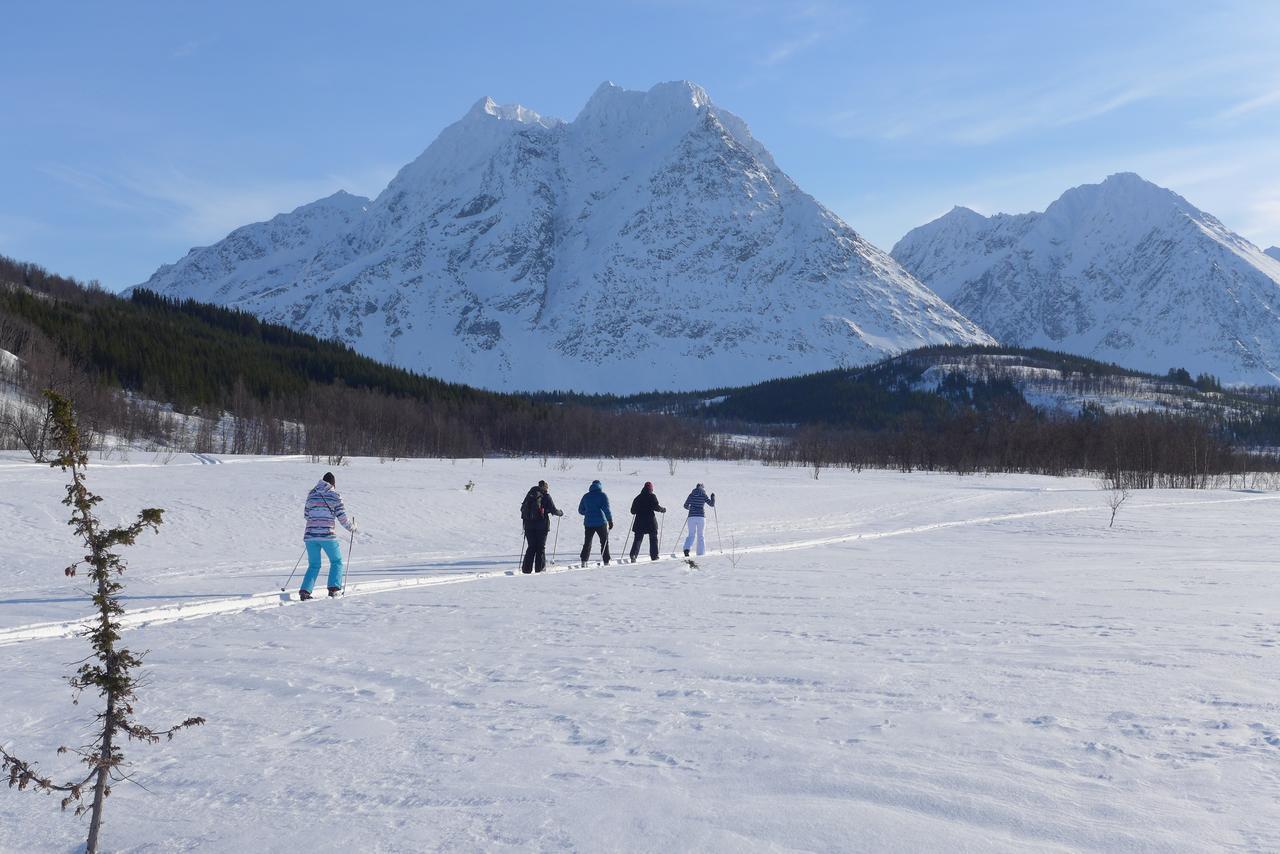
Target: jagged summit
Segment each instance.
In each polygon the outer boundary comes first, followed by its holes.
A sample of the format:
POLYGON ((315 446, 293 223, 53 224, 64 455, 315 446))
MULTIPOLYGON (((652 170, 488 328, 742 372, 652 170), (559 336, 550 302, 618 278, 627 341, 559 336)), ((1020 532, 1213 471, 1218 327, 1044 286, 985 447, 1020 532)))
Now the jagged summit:
POLYGON ((447 128, 370 203, 310 206, 246 228, 155 273, 145 286, 165 293, 231 303, 306 331, 345 341, 369 355, 447 379, 498 389, 563 389, 622 392, 734 385, 875 359, 927 343, 990 342, 990 338, 794 184, 739 118, 714 104, 702 88, 675 81, 637 92, 604 83, 570 123, 548 118, 528 108, 483 99, 447 128))
POLYGON ((691 114, 713 105, 703 87, 687 81, 675 81, 656 84, 647 91, 628 90, 607 80, 599 86, 588 100, 574 121, 598 122, 612 120, 635 113, 642 113, 650 119, 666 115, 691 114))
POLYGON ((463 120, 488 117, 525 124, 536 124, 549 128, 556 126, 563 123, 560 119, 542 115, 519 104, 500 105, 488 95, 477 101, 465 116, 463 120))
POLYGON ((362 196, 355 195, 345 190, 341 189, 328 196, 295 209, 292 213, 296 214, 310 208, 329 207, 347 210, 360 210, 367 206, 371 200, 362 196))
POLYGON ((1098 183, 1071 188, 1042 212, 974 218, 949 214, 908 233, 893 249, 893 258, 1005 344, 1063 350, 1162 374, 1171 367, 1211 373, 1231 382, 1280 382, 1280 265, 1178 194, 1131 173, 1117 173, 1098 183))

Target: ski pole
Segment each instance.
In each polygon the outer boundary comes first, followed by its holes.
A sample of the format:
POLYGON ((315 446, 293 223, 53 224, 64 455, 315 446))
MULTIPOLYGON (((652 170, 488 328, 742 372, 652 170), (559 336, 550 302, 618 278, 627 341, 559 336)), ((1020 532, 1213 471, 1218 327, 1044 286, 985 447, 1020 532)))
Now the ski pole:
MULTIPOLYGON (((353 553, 355 531, 353 529, 350 533, 349 546, 347 558, 346 569, 345 575, 350 575, 351 557, 353 553)), ((342 597, 345 597, 348 584, 348 579, 344 577, 342 588, 342 597)))
POLYGON ((691 514, 687 513, 686 519, 683 523, 679 533, 677 537, 677 543, 679 543, 685 529, 688 523, 691 514))
POLYGON ((720 553, 723 554, 723 547, 722 540, 720 536, 720 530, 718 522, 718 511, 714 505, 712 505, 714 517, 716 522, 716 527, 717 539, 720 553))
POLYGON ((558 542, 558 534, 560 522, 560 517, 557 516, 555 537, 553 541, 553 547, 552 566, 556 565, 557 558, 556 558, 558 542))
POLYGON ((523 561, 525 550, 526 535, 522 532, 522 541, 519 552, 517 556, 517 569, 522 571, 523 565, 523 561))
POLYGON ((635 515, 632 513, 631 522, 626 537, 624 537, 624 546, 622 555, 628 555, 627 547, 633 531, 634 529, 634 523, 635 515))
POLYGON ((660 524, 660 528, 658 536, 658 549, 659 555, 661 552, 662 532, 665 520, 665 511, 659 515, 661 515, 660 524))
POLYGON ((306 549, 305 546, 299 558, 289 576, 285 584, 281 586, 280 590, 284 592, 294 576, 303 558, 306 554, 306 549))

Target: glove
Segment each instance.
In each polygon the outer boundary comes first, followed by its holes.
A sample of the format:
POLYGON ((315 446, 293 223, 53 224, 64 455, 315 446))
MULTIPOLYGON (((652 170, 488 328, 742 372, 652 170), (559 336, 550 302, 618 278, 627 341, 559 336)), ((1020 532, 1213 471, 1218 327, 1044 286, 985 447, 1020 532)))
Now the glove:
POLYGON ((350 522, 350 526, 349 530, 354 534, 358 529, 358 525, 355 517, 351 517, 350 522))
POLYGON ((614 526, 613 522, 609 520, 608 525, 608 530, 612 530, 614 526))
POLYGON ((716 501, 715 500, 715 494, 713 491, 710 496, 712 502, 716 501))
POLYGON ((555 515, 559 517, 561 517, 564 515, 564 511, 558 509, 555 515))
POLYGON ((659 507, 657 508, 658 512, 665 514, 667 508, 659 507))

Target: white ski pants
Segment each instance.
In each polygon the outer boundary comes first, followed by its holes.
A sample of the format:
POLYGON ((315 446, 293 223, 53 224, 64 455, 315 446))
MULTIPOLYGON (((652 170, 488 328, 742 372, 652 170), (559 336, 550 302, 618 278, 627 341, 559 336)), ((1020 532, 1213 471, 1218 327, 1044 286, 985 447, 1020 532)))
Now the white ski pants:
POLYGON ((704 533, 705 521, 705 517, 701 516, 695 517, 691 515, 688 519, 688 535, 684 543, 683 548, 686 552, 690 549, 696 538, 696 555, 703 555, 705 552, 704 533))

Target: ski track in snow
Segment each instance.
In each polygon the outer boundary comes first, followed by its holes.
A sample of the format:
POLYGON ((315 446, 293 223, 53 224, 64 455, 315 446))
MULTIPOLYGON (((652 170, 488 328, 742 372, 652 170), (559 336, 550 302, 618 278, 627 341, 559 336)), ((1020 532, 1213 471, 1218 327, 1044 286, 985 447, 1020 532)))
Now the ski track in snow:
MULTIPOLYGON (((1277 495, 1224 490, 1135 492, 1111 529, 1103 493, 1088 479, 825 470, 817 483, 803 469, 687 462, 669 479, 665 461, 567 461, 559 469, 530 460, 353 462, 334 471, 363 532, 351 551, 351 598, 280 608, 277 589, 298 557, 302 498, 324 469, 308 462, 183 458, 167 468, 111 462, 90 469, 107 522, 154 504, 167 508, 161 533, 129 549, 129 647, 150 652, 137 711, 151 725, 203 714, 210 723, 161 746, 126 748, 136 786, 119 786, 108 809, 104 844, 120 854, 183 851, 249 852, 592 851, 1129 852, 1280 851, 1280 703, 1277 495), (706 554, 695 571, 679 559, 514 576, 518 499, 541 476, 571 520, 585 483, 603 477, 624 531, 631 489, 650 478, 673 516, 695 480, 717 490, 725 556, 706 554)), ((61 743, 79 744, 94 707, 70 704, 64 677, 85 641, 64 636, 86 605, 81 590, 57 571, 76 550, 65 520, 60 472, 0 460, 0 539, 2 576, 0 744, 62 778, 79 760, 53 753, 61 743)), ((76 851, 85 826, 58 813, 56 798, 0 794, 0 851, 76 851)), ((560 531, 558 554, 577 554, 581 525, 560 531)), ((683 518, 665 524, 667 553, 683 518)))
MULTIPOLYGON (((947 529, 1085 512, 1098 512, 1096 504, 1082 506, 988 516, 919 525, 888 531, 862 532, 840 536, 740 548, 735 550, 737 556, 784 552, 933 532, 947 529)), ((119 619, 123 628, 135 628, 302 603, 295 598, 284 599, 280 591, 207 601, 195 601, 128 611, 119 619)), ((464 575, 390 579, 348 584, 345 596, 363 596, 404 590, 410 588, 457 584, 513 576, 512 570, 496 568, 464 575)), ((91 618, 85 617, 75 620, 32 624, 0 630, 0 648, 32 641, 75 636, 91 618)), ((1198 505, 1280 500, 1280 496, 1263 495, 1243 498, 1153 503, 1145 507, 1181 507, 1198 505)), ((573 564, 549 566, 544 574, 585 571, 603 568, 599 563, 589 563, 584 568, 573 564)), ((695 557, 697 561, 726 558, 726 552, 710 552, 695 557)), ((661 560, 685 560, 674 555, 663 555, 661 560)), ((619 568, 632 565, 615 561, 612 567, 619 568)), ((642 554, 637 566, 647 563, 642 554)), ((297 593, 284 593, 292 598, 297 593)))

